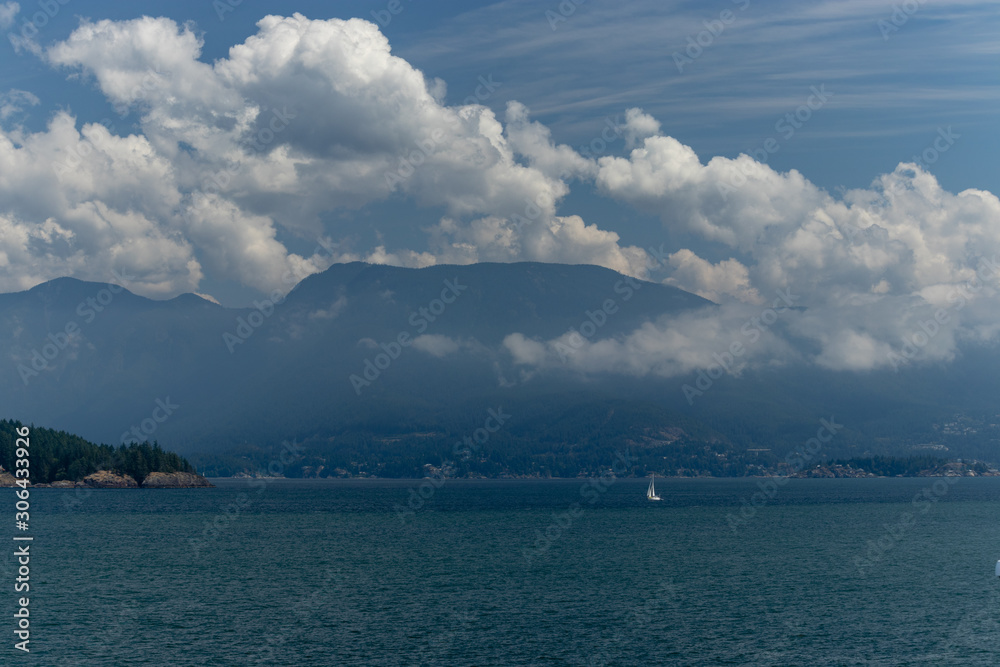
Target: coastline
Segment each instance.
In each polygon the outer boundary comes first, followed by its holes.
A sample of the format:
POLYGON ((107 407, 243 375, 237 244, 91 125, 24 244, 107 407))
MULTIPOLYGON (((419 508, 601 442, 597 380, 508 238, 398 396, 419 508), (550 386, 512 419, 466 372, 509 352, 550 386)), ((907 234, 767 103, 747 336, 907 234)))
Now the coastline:
MULTIPOLYGON (((68 480, 59 480, 49 483, 30 483, 27 488, 36 489, 52 488, 65 489, 83 488, 92 489, 161 489, 184 488, 215 488, 213 484, 206 478, 195 473, 179 472, 164 473, 156 471, 148 473, 139 483, 129 475, 118 475, 109 471, 102 470, 89 475, 78 481, 68 480)), ((0 488, 12 488, 18 486, 16 477, 8 472, 0 472, 0 488)))

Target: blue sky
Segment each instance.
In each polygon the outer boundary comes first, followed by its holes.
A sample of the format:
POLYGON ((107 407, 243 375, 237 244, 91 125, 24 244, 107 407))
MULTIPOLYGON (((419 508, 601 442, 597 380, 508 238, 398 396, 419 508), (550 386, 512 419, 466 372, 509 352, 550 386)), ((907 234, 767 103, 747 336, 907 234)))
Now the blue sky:
MULTIPOLYGON (((682 2, 395 2, 182 2, 110 3, 0 3, 0 25, 7 36, 0 64, 0 291, 15 291, 61 275, 107 281, 113 268, 132 276, 128 289, 159 299, 192 290, 230 305, 242 305, 340 261, 361 260, 405 265, 527 260, 594 264, 690 290, 724 304, 762 304, 773 291, 795 285, 814 308, 844 322, 843 306, 877 300, 884 311, 916 301, 931 308, 975 275, 978 259, 1000 249, 998 138, 1000 17, 989 2, 756 1, 682 2)), ((828 365, 866 367, 898 333, 857 310, 858 325, 844 331, 871 348, 865 359, 830 343, 828 365)))
MULTIPOLYGON (((911 15, 901 10, 893 24, 895 2, 634 2, 624 9, 619 3, 587 1, 563 18, 557 2, 438 2, 421 4, 400 0, 401 13, 388 15, 388 2, 300 2, 293 5, 246 1, 220 14, 211 2, 67 3, 38 35, 42 45, 67 37, 82 18, 124 20, 145 14, 194 22, 204 39, 203 59, 210 62, 256 31, 255 24, 264 14, 298 11, 312 18, 392 18, 382 29, 396 53, 423 71, 448 82, 450 102, 460 102, 464 93, 474 91, 478 76, 491 74, 503 87, 485 104, 500 111, 509 99, 521 100, 560 140, 573 145, 587 141, 601 126, 603 117, 637 105, 661 120, 668 132, 704 155, 733 155, 756 148, 774 132, 775 122, 806 99, 811 85, 826 84, 836 98, 769 162, 781 170, 796 168, 823 188, 858 187, 924 149, 940 126, 952 126, 964 138, 931 169, 947 189, 1000 189, 1000 174, 990 157, 1000 149, 1000 47, 995 37, 1000 19, 992 2, 921 2, 911 15), (680 73, 671 56, 727 9, 737 17, 680 73), (551 22, 546 10, 560 17, 551 22)), ((44 102, 32 111, 32 126, 39 127, 53 109, 70 107, 89 120, 107 116, 110 108, 92 87, 67 83, 65 75, 24 54, 15 58, 9 48, 0 62, 0 86, 35 91, 44 102)), ((14 33, 29 10, 40 11, 37 4, 24 2, 14 33)))

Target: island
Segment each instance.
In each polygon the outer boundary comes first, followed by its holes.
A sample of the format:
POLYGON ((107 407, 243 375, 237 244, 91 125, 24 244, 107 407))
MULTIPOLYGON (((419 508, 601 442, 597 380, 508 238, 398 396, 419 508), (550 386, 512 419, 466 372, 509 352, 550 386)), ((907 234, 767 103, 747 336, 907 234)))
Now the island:
MULTIPOLYGON (((187 460, 175 453, 166 451, 155 442, 131 443, 114 447, 109 445, 92 443, 78 436, 61 431, 33 426, 29 428, 28 467, 31 488, 161 489, 196 488, 214 488, 213 484, 197 472, 187 460)), ((0 420, 0 487, 15 487, 18 478, 10 472, 17 469, 18 430, 25 427, 20 421, 0 420)))

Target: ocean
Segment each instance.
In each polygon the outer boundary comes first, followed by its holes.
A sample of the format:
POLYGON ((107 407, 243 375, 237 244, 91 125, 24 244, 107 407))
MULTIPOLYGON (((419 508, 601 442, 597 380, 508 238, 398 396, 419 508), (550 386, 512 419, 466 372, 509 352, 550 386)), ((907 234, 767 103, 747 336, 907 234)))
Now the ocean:
POLYGON ((646 479, 593 480, 217 480, 218 488, 205 490, 38 490, 32 491, 31 654, 14 650, 15 564, 12 547, 0 563, 7 593, 6 664, 60 665, 1000 665, 1000 582, 993 570, 1000 553, 1000 479, 794 479, 780 486, 753 479, 657 479, 661 503, 645 500, 646 479))

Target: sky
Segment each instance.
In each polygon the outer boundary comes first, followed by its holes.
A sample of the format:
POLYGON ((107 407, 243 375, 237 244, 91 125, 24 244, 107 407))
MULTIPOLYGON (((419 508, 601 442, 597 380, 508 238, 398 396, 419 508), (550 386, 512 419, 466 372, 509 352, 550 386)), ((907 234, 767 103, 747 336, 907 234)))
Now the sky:
MULTIPOLYGON (((581 365, 620 367, 634 357, 687 354, 663 338, 701 339, 760 313, 784 293, 805 313, 788 323, 789 338, 760 347, 794 345, 821 366, 854 371, 882 367, 941 310, 948 316, 918 349, 920 359, 951 360, 963 341, 994 342, 1000 219, 997 112, 1000 108, 1000 17, 993 2, 852 0, 803 2, 732 0, 713 2, 415 2, 411 0, 277 3, 233 0, 127 3, 0 2, 0 229, 0 293, 23 290, 59 276, 118 283, 153 299, 194 292, 232 307, 290 289, 300 280, 337 262, 358 260, 406 266, 523 261, 593 264, 700 294, 723 306, 712 315, 645 331, 580 354, 581 365)), ((552 342, 511 340, 512 353, 526 364, 543 363, 552 342)))

